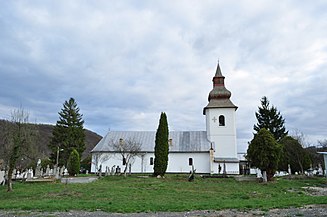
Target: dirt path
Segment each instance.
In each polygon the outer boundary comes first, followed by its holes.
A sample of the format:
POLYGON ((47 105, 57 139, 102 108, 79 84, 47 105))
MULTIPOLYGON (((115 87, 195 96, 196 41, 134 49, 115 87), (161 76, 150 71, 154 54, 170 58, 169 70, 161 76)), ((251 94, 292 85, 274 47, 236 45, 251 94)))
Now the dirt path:
POLYGON ((0 210, 0 217, 12 217, 16 216, 23 217, 28 217, 35 216, 39 217, 43 216, 52 217, 102 217, 178 217, 182 216, 187 217, 255 217, 261 216, 268 217, 280 217, 303 216, 307 217, 320 216, 327 216, 327 204, 323 205, 312 205, 299 208, 279 209, 275 209, 267 211, 254 210, 246 211, 229 210, 213 211, 203 211, 181 212, 170 212, 148 213, 140 213, 122 214, 116 213, 94 212, 71 211, 69 212, 47 212, 25 211, 6 211, 0 210))

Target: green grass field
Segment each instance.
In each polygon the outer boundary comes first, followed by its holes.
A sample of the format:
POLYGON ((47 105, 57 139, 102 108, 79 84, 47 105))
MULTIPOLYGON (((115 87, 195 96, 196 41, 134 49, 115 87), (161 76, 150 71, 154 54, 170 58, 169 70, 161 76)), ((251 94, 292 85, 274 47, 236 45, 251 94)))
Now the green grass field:
POLYGON ((51 211, 86 210, 90 211, 99 210, 110 212, 143 212, 166 211, 211 210, 217 210, 230 208, 243 209, 258 209, 267 210, 273 208, 284 208, 294 206, 299 206, 309 204, 327 204, 327 196, 308 196, 302 187, 327 185, 326 178, 315 178, 309 179, 289 180, 280 178, 273 182, 267 184, 252 182, 240 182, 236 181, 232 178, 224 179, 203 179, 197 176, 194 182, 187 182, 187 175, 168 175, 165 179, 129 177, 106 177, 92 183, 86 184, 37 183, 22 183, 18 182, 14 183, 14 191, 10 193, 6 192, 6 186, 0 186, 0 209, 11 209, 51 211))

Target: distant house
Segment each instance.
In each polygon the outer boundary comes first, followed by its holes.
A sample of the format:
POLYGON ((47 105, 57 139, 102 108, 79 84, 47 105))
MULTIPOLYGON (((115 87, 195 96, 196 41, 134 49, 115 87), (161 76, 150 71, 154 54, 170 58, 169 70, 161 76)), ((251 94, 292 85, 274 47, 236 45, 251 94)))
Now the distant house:
MULTIPOLYGON (((219 64, 218 64, 215 76, 213 78, 213 88, 209 94, 208 101, 208 105, 203 109, 203 113, 206 117, 206 131, 173 131, 169 132, 169 157, 167 173, 188 173, 193 165, 197 173, 201 173, 216 174, 220 173, 233 174, 239 174, 239 160, 237 154, 236 136, 235 115, 237 108, 230 100, 231 92, 225 88, 224 81, 225 77, 222 75, 219 64)), ((111 144, 124 140, 131 139, 141 144, 141 150, 138 155, 130 162, 129 169, 133 173, 153 173, 155 137, 155 131, 110 131, 95 147, 92 151, 92 161, 91 172, 96 172, 100 167, 103 173, 107 169, 111 169, 118 166, 124 168, 125 161, 118 152, 114 150, 111 144)))

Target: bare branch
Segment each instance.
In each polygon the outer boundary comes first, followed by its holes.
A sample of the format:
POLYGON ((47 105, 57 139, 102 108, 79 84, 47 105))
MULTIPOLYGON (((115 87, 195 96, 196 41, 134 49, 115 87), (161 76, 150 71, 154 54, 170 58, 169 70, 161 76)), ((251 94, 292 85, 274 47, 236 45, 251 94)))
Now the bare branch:
POLYGON ((136 156, 140 156, 141 152, 140 154, 142 144, 138 142, 133 138, 129 138, 125 140, 122 137, 120 140, 115 142, 113 141, 110 142, 110 144, 113 150, 117 152, 121 155, 122 159, 125 164, 124 175, 126 176, 127 169, 129 164, 132 164, 132 162, 136 156))

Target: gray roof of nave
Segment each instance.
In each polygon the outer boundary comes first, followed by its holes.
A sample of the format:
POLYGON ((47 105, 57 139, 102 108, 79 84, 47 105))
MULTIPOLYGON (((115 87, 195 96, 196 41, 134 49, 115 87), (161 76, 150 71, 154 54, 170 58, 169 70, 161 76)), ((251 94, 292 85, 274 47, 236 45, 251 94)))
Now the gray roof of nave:
MULTIPOLYGON (((141 152, 154 152, 155 140, 156 131, 110 131, 106 136, 101 139, 91 152, 113 152, 112 145, 111 147, 112 142, 119 142, 120 139, 125 139, 123 140, 131 139, 141 143, 141 152)), ((170 131, 169 134, 169 139, 172 139, 172 145, 169 145, 169 152, 208 152, 210 148, 210 143, 207 138, 206 131, 170 131)))

